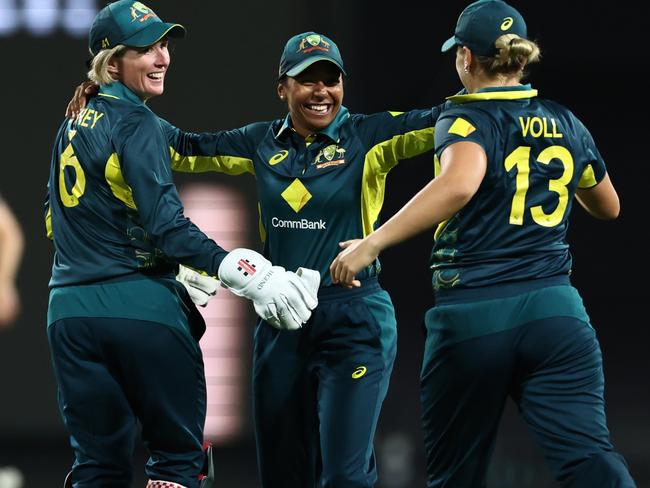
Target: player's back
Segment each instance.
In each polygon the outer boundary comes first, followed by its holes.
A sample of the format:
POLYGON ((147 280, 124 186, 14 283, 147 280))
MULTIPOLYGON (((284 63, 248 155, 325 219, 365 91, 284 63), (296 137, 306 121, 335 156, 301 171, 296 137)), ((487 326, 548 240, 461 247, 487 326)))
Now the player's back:
MULTIPOLYGON (((129 102, 108 97, 99 96, 94 98, 74 121, 65 121, 60 128, 53 148, 49 186, 49 209, 51 216, 51 229, 55 247, 55 255, 50 286, 57 286, 97 282, 128 275, 140 269, 152 268, 160 264, 160 252, 154 248, 141 224, 131 189, 124 180, 119 153, 121 141, 127 134, 129 119, 136 120, 148 109, 129 102)), ((154 116, 151 112, 143 116, 154 116)))
POLYGON ((603 162, 588 131, 570 111, 557 103, 531 96, 525 98, 472 101, 455 106, 443 114, 436 127, 436 153, 438 157, 449 144, 466 140, 478 143, 485 151, 488 159, 486 174, 478 192, 462 210, 439 229, 432 255, 432 266, 434 270, 434 287, 474 287, 503 282, 534 279, 569 274, 571 266, 571 255, 565 238, 574 195, 578 187, 592 186, 603 177, 605 171, 603 162))

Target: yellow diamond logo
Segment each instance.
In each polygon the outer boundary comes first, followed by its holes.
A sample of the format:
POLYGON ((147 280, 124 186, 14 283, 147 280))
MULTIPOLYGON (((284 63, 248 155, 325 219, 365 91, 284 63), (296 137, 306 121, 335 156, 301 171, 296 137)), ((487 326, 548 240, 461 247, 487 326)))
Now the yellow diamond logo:
POLYGON ((296 213, 297 213, 303 208, 312 197, 312 196, 304 185, 297 178, 280 194, 296 213))

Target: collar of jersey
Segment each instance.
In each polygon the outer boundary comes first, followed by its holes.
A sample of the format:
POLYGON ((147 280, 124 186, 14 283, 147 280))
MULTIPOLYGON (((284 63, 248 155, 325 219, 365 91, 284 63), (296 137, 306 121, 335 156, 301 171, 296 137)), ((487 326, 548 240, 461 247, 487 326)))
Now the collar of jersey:
MULTIPOLYGON (((343 124, 350 116, 348 109, 343 106, 341 106, 334 120, 324 129, 318 132, 318 134, 324 134, 335 142, 339 142, 340 136, 339 138, 340 129, 343 124)), ((289 113, 287 114, 282 125, 275 136, 277 140, 285 131, 293 128, 289 113)))
POLYGON ((118 81, 117 81, 107 85, 101 85, 99 91, 98 96, 102 96, 106 97, 126 100, 136 104, 144 105, 144 101, 139 97, 125 85, 118 81))
POLYGON ((530 98, 536 97, 538 93, 537 89, 533 89, 529 83, 524 85, 501 87, 490 87, 479 90, 475 93, 467 94, 464 90, 452 96, 446 98, 454 103, 465 103, 477 101, 494 100, 510 100, 530 98))

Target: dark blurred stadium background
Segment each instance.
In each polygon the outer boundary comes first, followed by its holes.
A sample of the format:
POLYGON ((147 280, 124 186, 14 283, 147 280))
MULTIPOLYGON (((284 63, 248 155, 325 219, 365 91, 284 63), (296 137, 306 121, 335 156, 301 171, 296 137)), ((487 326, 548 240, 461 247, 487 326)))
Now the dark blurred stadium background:
MULTIPOLYGON (((597 141, 622 199, 622 216, 617 222, 596 222, 576 207, 569 236, 574 256, 573 280, 582 293, 604 350, 607 408, 613 441, 629 462, 640 487, 650 487, 650 451, 648 321, 645 311, 647 288, 646 189, 648 156, 641 148, 649 126, 642 74, 647 64, 647 52, 634 2, 623 12, 611 3, 599 8, 587 1, 511 1, 527 18, 530 35, 541 43, 544 58, 530 78, 541 95, 564 103, 583 119, 597 141)), ((287 37, 310 29, 328 34, 339 44, 348 71, 345 104, 353 112, 400 111, 434 105, 459 88, 451 57, 439 54, 439 46, 451 33, 465 1, 434 2, 402 1, 385 5, 365 0, 305 2, 293 0, 223 2, 152 0, 146 3, 164 19, 185 24, 190 34, 175 45, 164 97, 150 101, 151 109, 183 129, 198 131, 225 129, 285 115, 275 93, 278 59, 287 37)), ((42 209, 53 137, 75 86, 84 79, 87 27, 103 0, 0 0, 0 91, 3 109, 0 190, 19 218, 27 235, 27 247, 18 282, 25 310, 14 328, 0 333, 0 466, 14 465, 24 472, 26 488, 59 487, 73 458, 58 413, 45 329, 51 247, 44 235, 42 209)), ((419 424, 418 373, 422 350, 422 315, 432 303, 427 266, 432 232, 384 253, 382 281, 396 304, 399 332, 398 358, 376 438, 381 488, 414 488, 424 486, 422 443, 419 424)), ((249 384, 250 341, 254 317, 248 305, 224 293, 205 311, 211 329, 203 341, 210 394, 207 436, 216 444, 217 486, 231 488, 258 487, 250 413, 249 384)), ((229 249, 238 244, 259 249, 254 179, 209 174, 177 177, 188 215, 229 249)), ((490 473, 491 488, 542 488, 554 486, 542 456, 511 403, 505 413, 490 473)), ((432 155, 403 162, 389 175, 384 217, 392 214, 432 176, 432 155)), ((138 450, 135 486, 144 486, 141 464, 145 454, 138 450)))

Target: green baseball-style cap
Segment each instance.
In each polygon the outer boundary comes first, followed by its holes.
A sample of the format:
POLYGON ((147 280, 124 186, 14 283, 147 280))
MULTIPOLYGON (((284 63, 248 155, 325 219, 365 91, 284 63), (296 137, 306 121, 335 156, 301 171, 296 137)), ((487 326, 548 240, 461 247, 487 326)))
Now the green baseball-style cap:
POLYGON ((522 15, 513 7, 501 0, 479 0, 466 7, 459 16, 453 36, 442 45, 441 52, 447 52, 458 45, 468 47, 476 54, 484 56, 494 56, 497 51, 495 45, 496 39, 505 34, 515 34, 523 38, 527 38, 527 27, 522 15))
POLYGON ((288 40, 286 44, 280 60, 279 71, 278 77, 281 78, 285 75, 293 77, 299 74, 308 67, 316 62, 323 60, 329 61, 338 67, 344 75, 346 74, 344 68, 343 61, 337 46, 331 39, 321 34, 313 32, 305 32, 292 37, 288 40))
POLYGON ((184 37, 185 29, 182 25, 163 22, 151 9, 139 1, 127 0, 120 0, 109 4, 99 11, 92 24, 89 35, 89 50, 93 56, 103 49, 108 49, 121 44, 131 47, 146 47, 154 44, 165 36, 176 37, 184 37))

